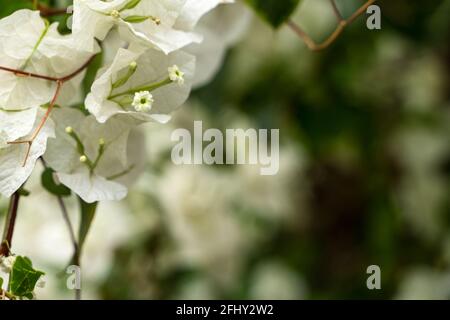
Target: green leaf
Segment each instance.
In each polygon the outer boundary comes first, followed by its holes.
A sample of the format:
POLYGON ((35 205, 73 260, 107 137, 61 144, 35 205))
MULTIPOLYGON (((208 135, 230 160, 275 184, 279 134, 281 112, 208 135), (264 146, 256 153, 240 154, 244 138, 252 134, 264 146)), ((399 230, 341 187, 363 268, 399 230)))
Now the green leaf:
POLYGON ((99 202, 92 203, 88 203, 78 197, 80 208, 80 215, 81 213, 78 240, 78 250, 74 253, 70 262, 70 265, 80 265, 80 255, 81 257, 83 247, 95 216, 97 207, 99 202))
POLYGON ((294 12, 301 0, 245 0, 262 18, 274 27, 277 28, 287 21, 294 12))
POLYGON ((22 187, 22 188, 19 189, 18 192, 20 196, 27 197, 31 194, 31 192, 22 187))
POLYGON ((147 16, 139 16, 135 15, 133 16, 129 16, 124 19, 124 21, 131 23, 140 23, 145 21, 149 19, 149 17, 147 16))
POLYGON ((52 194, 58 196, 66 197, 71 195, 71 193, 70 189, 65 186, 61 184, 57 184, 54 180, 54 172, 51 168, 47 168, 42 174, 41 178, 41 182, 45 189, 52 194))
POLYGON ((79 232, 79 247, 80 251, 81 251, 89 231, 92 224, 93 219, 94 219, 98 203, 87 203, 80 198, 79 197, 81 216, 81 220, 79 232))
POLYGON ((142 0, 131 0, 119 11, 122 11, 132 9, 136 7, 141 1, 142 0))
POLYGON ((87 69, 85 79, 84 77, 83 84, 84 94, 87 95, 91 90, 92 85, 96 79, 97 73, 102 66, 103 64, 103 52, 102 52, 98 54, 97 54, 93 61, 90 63, 87 69))
POLYGON ((4 281, 4 279, 0 277, 0 289, 1 291, 4 281))
POLYGON ((19 297, 23 297, 32 298, 32 294, 35 288, 36 284, 40 278, 44 273, 33 268, 32 263, 30 259, 26 257, 17 256, 12 268, 10 276, 10 292, 14 295, 19 297))

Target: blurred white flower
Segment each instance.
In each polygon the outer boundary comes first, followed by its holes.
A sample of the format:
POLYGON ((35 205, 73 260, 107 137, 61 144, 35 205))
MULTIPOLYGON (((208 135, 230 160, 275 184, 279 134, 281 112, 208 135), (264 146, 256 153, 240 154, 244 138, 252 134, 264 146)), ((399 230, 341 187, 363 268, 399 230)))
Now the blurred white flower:
POLYGON ((203 42, 196 44, 192 44, 186 48, 186 51, 196 56, 197 62, 197 66, 193 86, 194 88, 201 87, 211 80, 218 71, 223 62, 226 50, 237 43, 243 36, 250 25, 252 13, 242 2, 237 2, 232 5, 222 5, 213 10, 201 19, 196 27, 195 31, 203 36, 203 42))
POLYGON ((251 278, 250 293, 250 299, 261 300, 294 300, 305 299, 307 295, 307 290, 306 285, 301 277, 295 272, 284 265, 276 261, 268 261, 259 265, 254 272, 251 278))
POLYGON ((444 177, 439 174, 439 167, 450 150, 448 135, 446 135, 445 121, 444 119, 443 129, 437 126, 431 130, 426 128, 414 127, 407 127, 401 130, 392 140, 392 149, 398 157, 405 170, 403 177, 399 185, 397 196, 403 215, 408 223, 412 226, 414 231, 418 234, 429 239, 433 239, 438 238, 443 231, 443 227, 440 216, 440 211, 447 196, 446 186, 447 182, 444 177))
POLYGON ((239 267, 241 257, 245 248, 243 229, 233 215, 232 206, 233 202, 229 200, 233 193, 233 180, 213 169, 194 167, 182 167, 170 166, 166 171, 157 188, 160 199, 166 215, 167 223, 170 233, 176 241, 179 262, 190 266, 199 267, 210 273, 223 283, 227 283, 228 279, 232 278, 239 267))
POLYGON ((450 271, 444 272, 439 272, 426 268, 419 268, 409 271, 401 282, 395 299, 408 300, 446 300, 450 299, 450 271))

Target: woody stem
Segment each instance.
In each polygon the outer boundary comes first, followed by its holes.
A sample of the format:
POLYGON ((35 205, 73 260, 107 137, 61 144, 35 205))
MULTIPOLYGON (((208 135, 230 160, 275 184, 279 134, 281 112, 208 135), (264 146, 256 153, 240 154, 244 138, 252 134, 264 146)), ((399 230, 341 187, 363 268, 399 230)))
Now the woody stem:
POLYGON ((10 249, 12 242, 17 214, 19 205, 19 201, 21 196, 19 190, 12 195, 10 199, 10 203, 5 223, 5 227, 0 248, 0 256, 9 256, 10 252, 10 249))
POLYGON ((96 55, 93 55, 90 59, 86 61, 83 65, 68 75, 60 78, 52 77, 44 75, 36 74, 10 68, 0 66, 0 70, 13 73, 17 76, 31 77, 43 80, 51 81, 56 82, 57 87, 56 88, 55 93, 45 115, 32 135, 30 139, 22 141, 9 142, 7 143, 11 145, 24 144, 28 144, 25 158, 23 166, 25 166, 27 162, 31 149, 32 145, 34 141, 37 137, 47 121, 55 105, 60 93, 63 86, 65 82, 69 81, 78 75, 92 62, 96 55))
POLYGON ((305 43, 311 51, 319 51, 323 50, 327 48, 336 41, 343 32, 347 26, 353 22, 366 11, 368 7, 378 0, 369 0, 363 5, 353 14, 348 19, 344 19, 338 9, 336 4, 334 0, 330 0, 335 14, 339 22, 338 26, 336 28, 330 36, 322 43, 318 44, 297 24, 291 20, 288 21, 287 24, 305 43))

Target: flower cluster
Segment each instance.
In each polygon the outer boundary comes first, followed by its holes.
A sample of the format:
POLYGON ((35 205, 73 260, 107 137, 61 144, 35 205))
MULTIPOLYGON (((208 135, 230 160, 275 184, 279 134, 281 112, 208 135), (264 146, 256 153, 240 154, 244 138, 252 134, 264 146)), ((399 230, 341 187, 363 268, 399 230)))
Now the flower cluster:
POLYGON ((208 27, 215 19, 210 19, 207 24, 200 21, 203 16, 221 4, 234 2, 229 0, 74 0, 72 33, 64 36, 58 32, 58 23, 49 23, 38 11, 20 10, 0 21, 0 194, 8 197, 21 188, 31 174, 38 160, 42 158, 55 173, 57 181, 69 188, 86 202, 90 203, 105 200, 120 200, 126 196, 128 185, 134 180, 143 162, 143 139, 136 130, 137 125, 147 122, 167 123, 172 113, 186 101, 193 86, 197 86, 211 79, 229 39, 237 31, 230 27, 230 32, 219 32, 217 27, 208 27), (101 59, 102 64, 89 91, 84 93, 83 86, 85 75, 94 60, 101 59), (216 43, 219 36, 225 38, 217 51, 208 49, 216 43), (202 54, 207 51, 207 60, 202 54))

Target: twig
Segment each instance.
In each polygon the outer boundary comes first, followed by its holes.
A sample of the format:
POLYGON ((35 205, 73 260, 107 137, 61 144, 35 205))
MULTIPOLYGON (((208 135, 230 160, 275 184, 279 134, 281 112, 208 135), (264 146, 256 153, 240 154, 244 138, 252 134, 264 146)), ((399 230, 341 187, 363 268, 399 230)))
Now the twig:
POLYGON ((32 134, 30 139, 19 141, 9 142, 7 143, 11 145, 24 144, 28 145, 26 154, 23 166, 25 166, 27 162, 31 149, 32 145, 34 141, 37 137, 44 126, 50 115, 55 105, 61 91, 62 87, 66 82, 71 80, 79 74, 92 62, 96 55, 94 55, 80 67, 73 72, 66 76, 60 78, 37 74, 33 73, 29 73, 21 70, 12 69, 7 67, 0 66, 0 70, 1 70, 15 74, 17 76, 26 77, 30 77, 48 81, 56 82, 56 88, 55 93, 49 106, 46 113, 35 131, 32 134))
POLYGON ((10 248, 11 248, 14 231, 17 215, 19 203, 21 195, 20 196, 20 191, 16 191, 11 197, 8 211, 5 223, 4 231, 0 248, 0 256, 10 256, 10 248))
POLYGON ((39 0, 31 0, 32 4, 35 9, 40 11, 42 17, 48 17, 52 16, 61 15, 68 13, 68 12, 67 8, 52 8, 47 6, 47 5, 39 3, 39 0))
POLYGON ((3 291, 0 287, 0 300, 5 300, 3 299, 8 298, 10 300, 16 300, 16 297, 10 293, 4 290, 3 291))
POLYGON ((336 3, 335 0, 329 0, 332 6, 334 14, 335 14, 338 20, 338 22, 340 22, 344 19, 338 8, 336 3))
MULTIPOLYGON (((78 244, 76 238, 75 232, 66 207, 64 201, 62 197, 58 195, 55 195, 58 201, 59 206, 61 210, 62 215, 68 229, 72 244, 74 248, 74 252, 77 253, 78 251, 78 244)), ((48 168, 46 161, 41 157, 40 159, 42 164, 45 169, 49 169, 48 168)))
MULTIPOLYGON (((62 197, 58 195, 55 195, 57 199, 59 207, 60 207, 63 218, 67 227, 72 244, 74 252, 73 259, 73 263, 80 267, 80 253, 79 246, 72 223, 69 216, 66 206, 62 197)), ((81 300, 81 289, 75 289, 75 300, 81 300)), ((48 168, 47 164, 43 158, 40 158, 42 164, 45 169, 48 168)))
POLYGON ((66 8, 51 8, 43 7, 42 4, 39 8, 40 12, 42 17, 49 17, 54 16, 67 14, 68 13, 68 9, 66 8))
POLYGON ((343 18, 334 0, 329 0, 333 7, 333 10, 338 19, 339 23, 335 30, 324 42, 318 44, 297 24, 291 20, 288 21, 287 24, 305 43, 310 50, 315 51, 320 51, 325 49, 329 47, 340 36, 347 26, 353 22, 366 11, 368 7, 378 0, 369 0, 347 19, 343 18))

